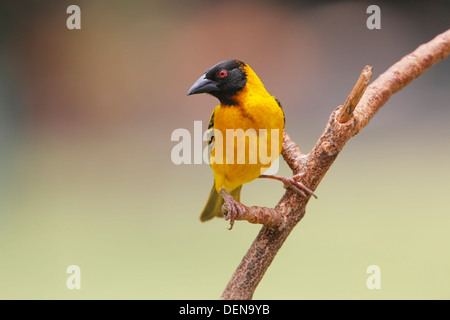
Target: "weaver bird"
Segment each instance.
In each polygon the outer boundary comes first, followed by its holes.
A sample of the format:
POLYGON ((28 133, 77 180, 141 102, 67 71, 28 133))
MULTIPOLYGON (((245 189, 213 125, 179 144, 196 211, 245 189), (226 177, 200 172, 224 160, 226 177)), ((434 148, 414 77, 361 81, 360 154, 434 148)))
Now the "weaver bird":
POLYGON ((190 88, 187 95, 203 93, 211 94, 219 100, 220 104, 216 106, 211 115, 208 129, 213 131, 213 137, 207 144, 215 144, 211 152, 210 165, 214 173, 214 183, 206 205, 200 217, 201 221, 206 221, 216 216, 223 217, 223 211, 227 211, 231 216, 231 227, 234 221, 233 217, 240 206, 235 205, 240 199, 241 186, 259 177, 276 179, 282 181, 286 187, 290 187, 304 196, 308 194, 315 196, 312 191, 296 180, 299 176, 289 177, 262 174, 281 153, 285 120, 284 114, 281 104, 275 97, 268 93, 263 84, 254 71, 242 61, 232 59, 218 63, 207 70, 190 88), (219 132, 221 145, 217 146, 219 132), (231 130, 233 135, 226 134, 231 130), (243 135, 235 134, 240 131, 243 135), (265 155, 260 153, 264 149, 265 155))

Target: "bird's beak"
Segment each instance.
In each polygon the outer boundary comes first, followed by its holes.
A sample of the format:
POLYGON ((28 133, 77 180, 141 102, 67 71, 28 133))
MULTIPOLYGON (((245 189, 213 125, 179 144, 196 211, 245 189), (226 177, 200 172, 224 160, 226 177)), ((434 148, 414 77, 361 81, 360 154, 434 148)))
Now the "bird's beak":
POLYGON ((218 89, 217 85, 211 80, 206 78, 206 74, 203 74, 192 86, 188 91, 187 94, 188 95, 203 93, 209 93, 213 91, 217 91, 218 89))

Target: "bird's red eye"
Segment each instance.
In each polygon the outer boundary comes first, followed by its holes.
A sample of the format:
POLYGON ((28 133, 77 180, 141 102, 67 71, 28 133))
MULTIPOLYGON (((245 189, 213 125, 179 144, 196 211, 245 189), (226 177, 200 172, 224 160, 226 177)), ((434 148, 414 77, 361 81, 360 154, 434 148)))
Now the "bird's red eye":
POLYGON ((227 75, 227 71, 224 69, 223 69, 218 72, 218 76, 221 78, 225 78, 227 75))

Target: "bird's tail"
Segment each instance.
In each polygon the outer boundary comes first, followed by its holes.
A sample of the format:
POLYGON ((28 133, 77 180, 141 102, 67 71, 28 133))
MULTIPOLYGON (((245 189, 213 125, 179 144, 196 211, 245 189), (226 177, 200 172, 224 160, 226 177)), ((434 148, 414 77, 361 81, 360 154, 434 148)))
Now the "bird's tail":
MULTIPOLYGON (((207 202, 201 214, 200 219, 202 221, 206 221, 211 219, 216 216, 219 217, 223 217, 223 212, 222 214, 221 208, 224 203, 222 196, 216 191, 215 185, 214 183, 207 202)), ((231 191, 229 194, 232 195, 235 200, 239 202, 240 200, 240 194, 242 186, 241 185, 231 191)))

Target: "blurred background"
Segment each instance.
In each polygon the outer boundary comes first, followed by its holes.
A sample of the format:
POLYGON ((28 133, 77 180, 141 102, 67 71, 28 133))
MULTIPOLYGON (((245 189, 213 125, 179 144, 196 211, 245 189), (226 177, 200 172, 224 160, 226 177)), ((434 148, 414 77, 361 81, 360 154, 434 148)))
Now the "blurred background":
MULTIPOLYGON (((229 58, 239 58, 252 66, 270 92, 282 101, 286 116, 286 129, 306 153, 320 136, 332 110, 344 102, 365 64, 374 66, 374 79, 400 58, 449 28, 449 2, 403 1, 398 3, 355 1, 326 2, 308 1, 145 1, 141 0, 51 1, 6 1, 0 3, 0 299, 217 299, 261 227, 244 222, 237 223, 231 232, 221 218, 203 224, 198 219, 214 180, 208 165, 173 165, 170 154, 177 142, 170 141, 172 132, 179 127, 193 131, 194 121, 202 120, 205 129, 216 100, 206 95, 186 97, 187 88, 211 65, 229 58), (66 267, 75 264, 81 268, 81 290, 66 289, 66 267), (68 30, 66 8, 73 3, 81 7, 81 30, 68 30), (373 3, 381 7, 381 30, 368 30, 366 8, 373 3)), ((254 299, 450 299, 450 204, 447 198, 450 191, 450 78, 450 60, 442 61, 391 98, 361 133, 350 140, 316 191, 319 199, 310 201, 305 217, 288 238, 255 292, 254 299), (381 268, 381 290, 368 290, 366 267, 375 264, 381 268)), ((246 205, 275 206, 284 190, 279 181, 254 181, 243 188, 242 201, 246 205)), ((280 174, 291 174, 282 160, 280 174)))

